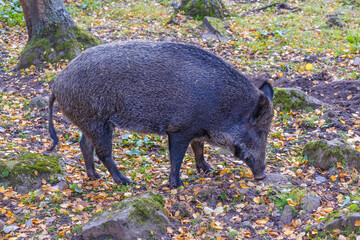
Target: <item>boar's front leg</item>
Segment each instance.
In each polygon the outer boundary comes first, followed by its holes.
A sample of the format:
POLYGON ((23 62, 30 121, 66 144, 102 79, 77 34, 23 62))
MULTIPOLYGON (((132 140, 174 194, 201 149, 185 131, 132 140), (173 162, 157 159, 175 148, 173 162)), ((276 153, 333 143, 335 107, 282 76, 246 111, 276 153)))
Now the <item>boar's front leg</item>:
POLYGON ((94 124, 93 122, 91 130, 93 131, 88 131, 86 134, 93 146, 98 157, 103 163, 110 173, 113 179, 117 184, 121 184, 126 185, 131 183, 135 183, 124 176, 119 170, 113 160, 112 153, 112 137, 113 125, 110 123, 105 123, 99 122, 94 124))
POLYGON ((94 164, 94 149, 89 140, 83 133, 80 142, 80 146, 83 157, 85 164, 87 175, 92 180, 100 178, 100 175, 95 171, 94 164))
POLYGON ((176 133, 168 133, 169 150, 170 154, 170 164, 171 162, 169 181, 170 185, 170 188, 179 188, 177 187, 183 186, 183 184, 180 178, 180 170, 182 162, 189 144, 191 140, 188 136, 182 136, 182 134, 176 133))
POLYGON ((213 171, 213 170, 208 163, 205 162, 204 155, 204 141, 200 140, 194 140, 191 142, 191 146, 195 156, 196 167, 198 172, 200 173, 201 169, 202 170, 206 173, 213 171))

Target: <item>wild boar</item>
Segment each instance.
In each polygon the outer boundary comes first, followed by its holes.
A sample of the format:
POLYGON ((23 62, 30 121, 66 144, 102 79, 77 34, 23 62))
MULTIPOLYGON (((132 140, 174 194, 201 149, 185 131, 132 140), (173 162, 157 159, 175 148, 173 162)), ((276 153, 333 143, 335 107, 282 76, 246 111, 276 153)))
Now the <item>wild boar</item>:
POLYGON ((265 175, 265 161, 267 137, 273 117, 273 88, 267 81, 258 89, 244 76, 220 58, 209 52, 194 46, 175 43, 131 41, 102 45, 88 49, 80 54, 65 67, 55 80, 49 102, 49 129, 53 142, 52 151, 58 142, 52 121, 52 110, 55 99, 66 117, 82 131, 80 145, 88 177, 92 179, 100 178, 94 167, 94 150, 99 158, 110 172, 115 182, 119 184, 133 183, 121 173, 114 163, 112 155, 112 135, 114 127, 137 132, 163 134, 167 134, 171 162, 169 182, 172 189, 183 185, 180 176, 180 169, 186 151, 190 143, 195 155, 196 169, 208 172, 213 169, 205 162, 203 153, 204 141, 228 149, 238 158, 244 161, 251 169, 255 179, 263 179, 265 175))

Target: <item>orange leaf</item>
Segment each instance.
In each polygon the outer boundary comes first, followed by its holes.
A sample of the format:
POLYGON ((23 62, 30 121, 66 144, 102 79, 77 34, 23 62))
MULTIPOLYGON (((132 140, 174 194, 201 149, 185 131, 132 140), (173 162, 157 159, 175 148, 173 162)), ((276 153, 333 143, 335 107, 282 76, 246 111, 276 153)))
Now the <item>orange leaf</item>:
POLYGON ((332 177, 330 177, 333 182, 336 181, 336 176, 332 175, 330 176, 332 177))
POLYGON ((260 225, 265 225, 268 221, 270 219, 266 218, 264 219, 262 219, 256 220, 256 223, 260 225))
POLYGON ((255 197, 254 199, 253 197, 253 201, 258 204, 260 203, 260 198, 259 197, 255 197))
POLYGON ((360 220, 356 221, 355 220, 355 225, 356 227, 360 226, 360 220))

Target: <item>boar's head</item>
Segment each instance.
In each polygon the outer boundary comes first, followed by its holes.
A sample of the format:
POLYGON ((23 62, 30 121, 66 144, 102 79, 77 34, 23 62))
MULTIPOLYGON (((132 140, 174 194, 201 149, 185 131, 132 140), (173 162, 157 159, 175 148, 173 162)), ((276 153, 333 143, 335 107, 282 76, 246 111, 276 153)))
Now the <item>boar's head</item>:
POLYGON ((259 97, 255 106, 246 119, 242 119, 239 123, 232 126, 222 133, 216 133, 211 136, 210 137, 213 143, 220 145, 230 150, 238 158, 244 161, 251 169, 256 180, 262 179, 266 176, 265 173, 266 144, 269 131, 274 113, 272 102, 273 96, 273 90, 269 82, 265 82, 260 88, 261 91, 259 97))
POLYGON ((264 179, 265 175, 265 168, 266 148, 267 138, 271 125, 274 112, 272 102, 274 92, 271 86, 267 81, 260 88, 261 92, 257 103, 253 111, 249 116, 249 119, 240 125, 238 131, 233 132, 231 133, 233 140, 235 157, 239 158, 244 161, 251 169, 256 180, 264 179))

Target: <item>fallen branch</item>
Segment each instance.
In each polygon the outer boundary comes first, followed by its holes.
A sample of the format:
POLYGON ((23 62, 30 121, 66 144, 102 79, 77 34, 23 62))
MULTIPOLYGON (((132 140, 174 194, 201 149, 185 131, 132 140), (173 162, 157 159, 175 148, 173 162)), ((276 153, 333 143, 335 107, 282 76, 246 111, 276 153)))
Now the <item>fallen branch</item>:
POLYGON ((252 13, 261 11, 271 7, 277 6, 277 5, 281 3, 274 3, 269 5, 268 5, 260 8, 248 11, 240 15, 242 17, 243 17, 252 13))
POLYGON ((277 7, 280 11, 281 9, 284 10, 291 12, 293 12, 301 9, 297 7, 291 7, 283 3, 274 3, 260 8, 248 11, 240 15, 242 17, 243 17, 250 14, 251 13, 258 12, 264 10, 268 8, 277 6, 277 7))

